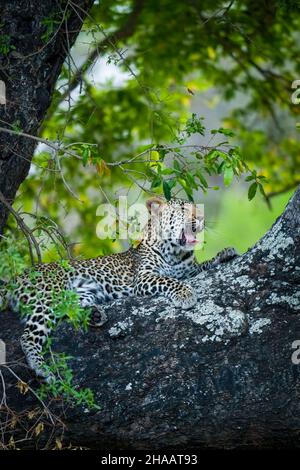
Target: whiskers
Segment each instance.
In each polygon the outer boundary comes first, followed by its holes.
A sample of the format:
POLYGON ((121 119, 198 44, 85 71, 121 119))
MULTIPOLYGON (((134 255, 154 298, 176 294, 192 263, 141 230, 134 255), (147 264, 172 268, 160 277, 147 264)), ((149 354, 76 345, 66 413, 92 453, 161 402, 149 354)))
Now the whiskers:
POLYGON ((217 224, 216 220, 211 219, 209 220, 205 220, 205 232, 209 234, 210 235, 217 236, 221 236, 222 234, 222 233, 218 227, 218 229, 216 228, 217 224))

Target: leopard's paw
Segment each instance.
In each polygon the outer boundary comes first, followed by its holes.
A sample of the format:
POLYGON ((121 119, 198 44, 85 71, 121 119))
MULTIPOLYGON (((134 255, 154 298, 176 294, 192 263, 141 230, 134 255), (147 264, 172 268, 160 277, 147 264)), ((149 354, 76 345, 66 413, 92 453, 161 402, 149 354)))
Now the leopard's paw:
POLYGON ((43 378, 46 383, 50 385, 55 383, 57 380, 56 376, 52 373, 51 372, 49 373, 45 376, 43 378))
POLYGON ((32 368, 36 376, 44 382, 50 385, 55 383, 57 379, 55 375, 49 368, 50 367, 45 364, 43 364, 37 367, 36 366, 32 368))
POLYGON ((217 256, 219 263, 222 263, 227 262, 233 259, 239 255, 235 249, 236 248, 229 247, 231 248, 225 248, 218 253, 217 256))
POLYGON ((104 312, 99 309, 95 307, 96 308, 92 308, 90 321, 89 322, 89 326, 97 328, 103 326, 108 320, 107 316, 104 312))
POLYGON ((194 291, 191 287, 187 285, 183 285, 175 294, 172 298, 173 302, 175 306, 176 307, 187 310, 191 308, 197 303, 197 299, 194 291))

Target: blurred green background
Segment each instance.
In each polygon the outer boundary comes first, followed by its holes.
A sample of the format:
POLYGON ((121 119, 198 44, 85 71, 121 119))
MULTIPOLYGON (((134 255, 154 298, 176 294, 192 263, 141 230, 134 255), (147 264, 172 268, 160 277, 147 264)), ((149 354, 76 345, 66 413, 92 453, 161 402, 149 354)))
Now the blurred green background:
POLYGON ((246 196, 246 190, 239 187, 222 192, 221 203, 213 218, 213 214, 206 213, 207 223, 208 226, 205 232, 205 245, 202 251, 197 251, 197 258, 200 260, 208 259, 212 257, 224 247, 235 247, 239 253, 244 253, 260 239, 272 225, 276 219, 283 211, 291 195, 291 192, 276 196, 272 201, 272 209, 268 208, 263 198, 259 196, 253 200, 249 202, 246 196))
MULTIPOLYGON (((42 137, 60 143, 62 150, 56 154, 43 144, 38 146, 29 175, 21 187, 14 205, 17 210, 33 213, 36 218, 26 216, 27 224, 46 223, 46 216, 56 223, 68 241, 73 255, 87 257, 101 255, 126 248, 128 244, 110 240, 99 240, 96 234, 97 206, 108 201, 115 205, 120 194, 127 195, 129 202, 144 201, 153 194, 178 196, 204 203, 207 223, 205 250, 199 257, 209 258, 225 246, 234 246, 242 253, 263 235, 281 212, 300 180, 300 149, 298 123, 300 108, 297 86, 292 87, 293 82, 300 77, 299 45, 300 41, 300 8, 297 2, 247 0, 225 1, 196 0, 183 2, 167 0, 102 1, 94 3, 58 80, 51 105, 41 131, 42 137), (216 156, 213 149, 225 141, 225 149, 216 156), (139 162, 121 163, 140 154, 144 155, 139 162), (177 148, 166 155, 166 146, 177 148), (63 150, 75 151, 76 158, 63 150)), ((45 34, 42 41, 49 41, 63 21, 54 1, 52 17, 45 20, 45 34)), ((43 233, 41 239, 45 262, 61 256, 43 233)), ((15 228, 10 218, 10 228, 15 228)))

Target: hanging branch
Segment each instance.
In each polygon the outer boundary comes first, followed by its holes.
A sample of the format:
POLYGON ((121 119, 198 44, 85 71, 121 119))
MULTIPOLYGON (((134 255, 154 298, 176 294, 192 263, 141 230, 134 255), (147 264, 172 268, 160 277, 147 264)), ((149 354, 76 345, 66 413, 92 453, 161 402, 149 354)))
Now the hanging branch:
POLYGON ((14 217, 18 225, 24 234, 28 242, 30 256, 32 265, 36 264, 34 254, 33 248, 35 250, 38 262, 38 264, 42 263, 42 258, 40 248, 38 243, 36 239, 33 234, 33 230, 31 230, 17 212, 13 208, 9 202, 6 199, 0 190, 0 201, 14 217))

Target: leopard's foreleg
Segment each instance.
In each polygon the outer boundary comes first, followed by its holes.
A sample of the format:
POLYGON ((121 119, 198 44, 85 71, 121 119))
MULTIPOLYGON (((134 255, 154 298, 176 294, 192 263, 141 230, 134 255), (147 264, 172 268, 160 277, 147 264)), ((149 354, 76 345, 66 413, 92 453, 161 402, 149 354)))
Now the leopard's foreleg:
POLYGON ((184 276, 185 278, 189 278, 197 275, 204 271, 217 267, 220 264, 230 261, 239 255, 234 248, 225 248, 218 253, 215 257, 210 260, 200 263, 194 262, 193 264, 186 266, 184 276))
POLYGON ((185 309, 188 309, 194 306, 197 301, 197 299, 193 290, 190 286, 173 278, 158 275, 151 273, 144 272, 139 274, 137 277, 134 289, 134 294, 139 296, 162 295, 172 300, 175 306, 185 309))

